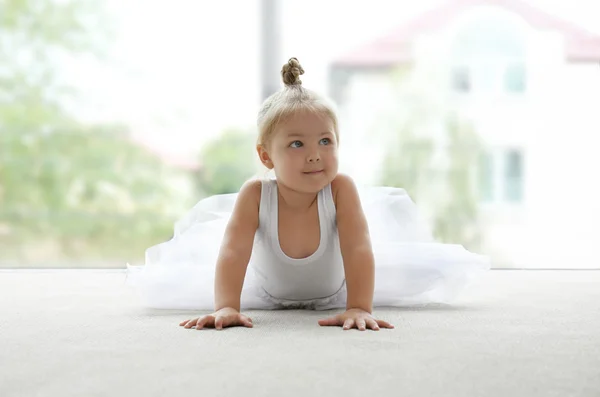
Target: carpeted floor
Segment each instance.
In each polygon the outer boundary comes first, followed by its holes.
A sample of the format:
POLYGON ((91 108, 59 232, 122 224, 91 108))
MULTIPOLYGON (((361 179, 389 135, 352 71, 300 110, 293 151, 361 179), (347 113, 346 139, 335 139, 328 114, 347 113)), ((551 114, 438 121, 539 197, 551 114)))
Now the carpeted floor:
POLYGON ((493 397, 516 396, 600 396, 600 271, 491 271, 486 279, 469 289, 454 306, 375 310, 378 316, 393 323, 396 329, 364 332, 318 327, 317 320, 330 313, 289 311, 248 313, 254 320, 254 329, 186 330, 177 324, 195 312, 145 310, 139 306, 136 297, 124 284, 125 273, 100 271, 6 271, 0 271, 0 397, 33 396, 146 396, 354 396, 377 395, 400 396, 480 396, 493 397))

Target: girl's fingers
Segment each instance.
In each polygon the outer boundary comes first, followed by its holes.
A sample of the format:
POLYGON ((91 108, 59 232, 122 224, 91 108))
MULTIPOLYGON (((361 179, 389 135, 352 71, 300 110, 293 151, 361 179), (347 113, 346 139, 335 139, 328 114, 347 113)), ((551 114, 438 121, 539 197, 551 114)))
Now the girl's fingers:
POLYGON ((330 317, 328 318, 319 320, 318 323, 319 325, 324 326, 337 326, 341 325, 340 322, 340 320, 336 317, 330 317))
POLYGON ((245 317, 247 316, 240 315, 240 322, 245 326, 251 328, 253 327, 253 324, 251 318, 245 317))
POLYGON ((366 324, 364 319, 360 318, 355 321, 356 325, 357 328, 361 331, 367 330, 366 329, 366 324))
POLYGON ((348 330, 354 326, 355 324, 354 320, 351 318, 349 318, 345 320, 343 327, 344 330, 348 330))
POLYGON ((207 316, 203 316, 200 320, 199 318, 196 325, 196 330, 199 330, 204 328, 209 322, 214 321, 214 317, 210 315, 205 315, 207 316))
POLYGON ((187 323, 183 326, 186 328, 190 328, 195 325, 197 324, 198 318, 187 321, 187 323))
POLYGON ((378 325, 383 328, 387 328, 392 329, 395 327, 393 325, 385 321, 381 320, 376 320, 378 325))
POLYGON ((378 331, 380 330, 379 326, 375 320, 371 318, 366 320, 366 323, 369 328, 373 330, 378 331))
POLYGON ((217 316, 215 320, 214 325, 217 330, 221 330, 228 325, 225 317, 221 316, 217 316))

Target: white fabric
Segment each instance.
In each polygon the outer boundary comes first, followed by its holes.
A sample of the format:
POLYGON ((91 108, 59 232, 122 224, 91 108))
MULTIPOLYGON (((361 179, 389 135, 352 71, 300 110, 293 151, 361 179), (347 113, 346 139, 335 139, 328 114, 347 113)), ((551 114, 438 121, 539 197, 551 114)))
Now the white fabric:
MULTIPOLYGON (((425 303, 450 303, 469 282, 490 266, 488 258, 468 251, 459 245, 437 243, 418 215, 417 208, 403 189, 385 187, 363 188, 360 193, 363 209, 367 218, 374 252, 376 268, 374 306, 400 306, 425 303)), ((202 200, 175 225, 175 233, 173 239, 146 250, 146 266, 128 266, 128 281, 136 288, 146 305, 153 308, 213 309, 214 273, 216 260, 225 228, 238 194, 216 195, 202 200)), ((273 260, 275 254, 267 252, 273 245, 267 234, 273 236, 276 208, 265 211, 265 199, 261 196, 261 227, 257 233, 241 297, 242 309, 307 308, 321 310, 345 307, 346 294, 345 285, 339 286, 343 270, 337 234, 330 208, 331 192, 325 190, 319 193, 320 224, 325 250, 336 249, 322 254, 334 262, 327 264, 327 270, 311 268, 304 274, 301 269, 289 270, 290 263, 280 256, 278 261, 273 260), (277 273, 276 266, 287 266, 286 271, 277 273), (326 274, 326 280, 317 284, 314 280, 326 274), (265 219, 265 214, 269 214, 271 219, 265 219), (259 258, 269 258, 264 263, 259 258)), ((268 186, 274 186, 275 182, 263 182, 263 190, 276 195, 276 191, 268 186)), ((271 198, 267 203, 277 203, 271 198)), ((277 242, 276 252, 281 250, 277 242)))

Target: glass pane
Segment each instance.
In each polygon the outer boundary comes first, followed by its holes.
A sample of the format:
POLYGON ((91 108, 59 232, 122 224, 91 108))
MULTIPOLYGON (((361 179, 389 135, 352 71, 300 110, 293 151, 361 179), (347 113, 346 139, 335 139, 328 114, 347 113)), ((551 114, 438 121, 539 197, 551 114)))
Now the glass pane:
POLYGON ((453 70, 452 75, 452 87, 455 92, 463 93, 467 93, 471 91, 471 77, 468 68, 464 67, 458 67, 453 70))
POLYGON ((520 202, 523 198, 523 155, 518 151, 513 150, 506 153, 505 160, 505 190, 504 192, 506 200, 512 202, 520 202))
POLYGON ((453 54, 458 57, 465 58, 486 56, 521 57, 525 54, 525 49, 523 37, 518 24, 514 19, 506 17, 505 15, 493 13, 485 13, 464 23, 459 30, 455 38, 453 49, 453 54))
POLYGON ((433 25, 425 2, 383 0, 344 9, 343 19, 338 16, 344 1, 239 1, 233 14, 230 2, 182 0, 175 6, 166 1, 139 2, 96 0, 89 2, 40 0, 12 2, 0 12, 0 268, 125 267, 125 263, 144 264, 146 249, 172 239, 175 226, 196 203, 209 196, 236 192, 249 177, 270 175, 260 165, 256 151, 258 109, 267 95, 280 90, 282 63, 297 55, 304 69, 302 87, 333 98, 338 110, 340 171, 351 175, 359 186, 399 186, 414 199, 436 237, 494 256, 496 266, 600 267, 592 251, 598 233, 594 226, 600 224, 600 193, 593 182, 600 164, 593 144, 600 126, 596 103, 600 103, 600 70, 597 59, 572 56, 581 50, 576 43, 567 43, 562 57, 538 49, 555 47, 557 34, 535 34, 536 46, 528 46, 530 27, 525 27, 519 16, 497 7, 465 6, 465 13, 455 20, 441 11, 433 25), (529 62, 574 78, 561 83, 553 73, 536 73, 536 86, 544 87, 568 84, 569 95, 531 95, 523 102, 517 94, 531 91, 529 62), (545 194, 556 187, 556 174, 577 176, 557 194, 545 194), (546 214, 554 209, 563 213, 552 215, 563 226, 548 232, 546 214), (575 216, 564 202, 575 194, 579 213, 575 216), (335 29, 306 29, 307 19, 315 26, 328 26, 335 20, 335 29), (557 165, 557 141, 567 149, 557 165), (577 260, 564 261, 574 252, 579 253, 577 260), (211 15, 199 23, 198 15, 211 15))
POLYGON ((525 66, 522 64, 514 64, 508 66, 505 72, 504 81, 505 91, 512 93, 523 93, 526 89, 526 77, 525 66))

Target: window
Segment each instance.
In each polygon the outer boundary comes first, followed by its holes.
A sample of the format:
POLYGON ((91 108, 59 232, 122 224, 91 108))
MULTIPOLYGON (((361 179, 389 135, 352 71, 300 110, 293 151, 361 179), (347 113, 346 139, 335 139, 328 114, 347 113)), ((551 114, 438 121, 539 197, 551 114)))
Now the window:
POLYGON ((483 153, 480 157, 479 164, 479 195, 481 203, 519 203, 523 201, 524 193, 524 170, 523 172, 524 157, 522 151, 518 149, 502 149, 483 153))
POLYGON ((522 153, 516 150, 511 150, 505 153, 504 172, 504 199, 509 202, 518 202, 522 201, 523 191, 523 158, 522 153))
POLYGON ((464 67, 458 67, 453 70, 452 77, 452 87, 453 91, 461 93, 467 93, 471 91, 471 80, 468 68, 464 67))
POLYGON ((526 88, 526 79, 525 66, 521 63, 517 64, 512 64, 507 66, 505 70, 504 81, 504 87, 506 92, 513 93, 523 93, 526 88))
POLYGON ((526 36, 518 22, 518 18, 502 12, 480 10, 471 14, 469 18, 463 22, 454 36, 451 51, 451 62, 462 67, 452 70, 452 87, 454 92, 465 93, 472 93, 478 96, 490 97, 501 96, 507 93, 523 93, 526 88, 525 80, 526 36))

